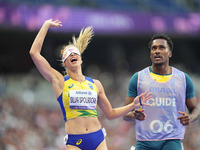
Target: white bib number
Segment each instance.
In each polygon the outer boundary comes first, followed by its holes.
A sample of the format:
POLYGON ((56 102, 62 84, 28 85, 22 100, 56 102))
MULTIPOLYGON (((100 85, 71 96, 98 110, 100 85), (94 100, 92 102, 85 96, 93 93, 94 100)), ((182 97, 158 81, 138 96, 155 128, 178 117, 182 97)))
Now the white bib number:
POLYGON ((150 125, 150 128, 153 133, 159 133, 163 131, 167 133, 171 133, 174 129, 173 130, 173 126, 174 125, 170 124, 170 120, 166 120, 168 121, 164 124, 159 120, 153 120, 150 125), (156 125, 156 130, 155 128, 156 125))
POLYGON ((69 93, 69 98, 70 108, 73 109, 95 109, 97 102, 97 93, 95 91, 87 90, 70 90, 69 93))

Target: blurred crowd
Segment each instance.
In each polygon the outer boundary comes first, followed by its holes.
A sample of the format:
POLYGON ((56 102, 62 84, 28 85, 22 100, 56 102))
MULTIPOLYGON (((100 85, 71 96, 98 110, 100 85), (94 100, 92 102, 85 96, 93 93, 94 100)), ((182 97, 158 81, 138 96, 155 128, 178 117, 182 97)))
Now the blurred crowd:
MULTIPOLYGON (((58 109, 49 109, 43 106, 29 106, 20 102, 13 97, 13 98, 4 99, 2 97, 0 103, 1 107, 0 136, 0 149, 3 150, 64 150, 65 148, 63 137, 65 136, 64 124, 64 120, 63 120, 61 111, 58 109)), ((129 123, 127 123, 121 119, 118 119, 111 122, 106 119, 102 116, 100 120, 107 131, 107 137, 106 137, 109 148, 109 150, 115 150, 120 149, 118 150, 128 149, 135 140, 133 131, 130 135, 130 130, 132 130, 132 125, 129 123)))
MULTIPOLYGON (((0 121, 0 150, 64 150, 65 147, 63 138, 65 135, 64 122, 60 108, 55 98, 51 96, 52 93, 50 85, 43 79, 39 76, 35 75, 32 72, 32 76, 27 74, 19 77, 15 76, 15 80, 13 80, 13 76, 1 78, 0 83, 0 121), (44 96, 36 97, 41 94, 36 91, 44 91, 44 96)), ((105 117, 98 107, 98 115, 103 127, 105 127, 107 134, 106 139, 109 150, 130 150, 130 148, 136 144, 135 133, 134 126, 135 128, 135 122, 126 122, 121 118, 109 121, 105 117)), ((122 106, 126 95, 129 80, 131 76, 128 72, 122 71, 117 73, 101 72, 97 67, 89 66, 86 72, 92 75, 93 78, 97 78, 102 81, 107 95, 113 107, 117 107, 122 106)), ((186 128, 185 140, 183 140, 184 150, 200 150, 200 119, 186 128)), ((200 95, 197 91, 196 95, 198 100, 198 104, 200 107, 200 95)))

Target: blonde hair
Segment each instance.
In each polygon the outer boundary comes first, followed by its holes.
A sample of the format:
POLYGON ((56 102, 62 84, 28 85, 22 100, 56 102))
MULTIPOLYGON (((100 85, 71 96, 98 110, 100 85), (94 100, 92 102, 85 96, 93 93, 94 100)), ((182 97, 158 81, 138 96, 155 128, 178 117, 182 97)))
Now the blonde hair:
MULTIPOLYGON (((92 26, 87 26, 89 27, 84 28, 86 29, 82 28, 81 30, 78 38, 75 38, 75 36, 72 37, 72 42, 69 42, 69 45, 72 45, 76 47, 80 52, 81 55, 87 47, 91 40, 94 35, 93 28, 92 26)), ((65 49, 67 46, 61 50, 61 55, 65 49)))

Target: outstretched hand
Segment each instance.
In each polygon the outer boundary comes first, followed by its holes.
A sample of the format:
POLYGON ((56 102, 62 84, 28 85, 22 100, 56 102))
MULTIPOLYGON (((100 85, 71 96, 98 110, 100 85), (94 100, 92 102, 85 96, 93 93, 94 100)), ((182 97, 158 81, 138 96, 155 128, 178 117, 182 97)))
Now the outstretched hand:
POLYGON ((139 99, 141 99, 142 106, 143 105, 149 106, 149 104, 145 103, 148 99, 152 98, 151 94, 152 96, 152 92, 148 92, 150 91, 148 90, 146 91, 144 92, 146 93, 143 93, 138 96, 134 99, 134 105, 135 107, 139 107, 140 106, 140 102, 139 99))
POLYGON ((59 27, 63 25, 61 24, 62 22, 58 20, 53 21, 52 19, 48 19, 50 20, 46 20, 45 23, 46 24, 50 27, 59 27))

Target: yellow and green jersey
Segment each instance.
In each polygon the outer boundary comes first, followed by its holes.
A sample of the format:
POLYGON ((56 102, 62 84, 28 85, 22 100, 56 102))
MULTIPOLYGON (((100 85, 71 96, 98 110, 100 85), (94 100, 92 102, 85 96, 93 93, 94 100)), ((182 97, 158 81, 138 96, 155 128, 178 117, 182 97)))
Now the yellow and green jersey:
POLYGON ((76 118, 81 117, 97 117, 97 113, 96 109, 98 97, 98 93, 96 85, 94 83, 93 79, 89 78, 90 77, 85 77, 86 79, 85 81, 81 82, 76 81, 72 79, 68 76, 65 76, 64 79, 65 79, 64 83, 64 87, 63 91, 59 97, 57 99, 60 105, 63 115, 65 121, 76 118))

